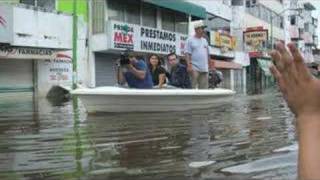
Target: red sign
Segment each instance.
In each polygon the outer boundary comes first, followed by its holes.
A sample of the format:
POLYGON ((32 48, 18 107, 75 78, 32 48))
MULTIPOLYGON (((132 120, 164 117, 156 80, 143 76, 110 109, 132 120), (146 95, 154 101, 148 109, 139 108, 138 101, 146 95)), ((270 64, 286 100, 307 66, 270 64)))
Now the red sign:
POLYGON ((126 23, 125 25, 119 24, 114 24, 113 28, 114 32, 113 35, 113 39, 114 47, 117 48, 121 48, 133 50, 134 48, 134 29, 128 25, 126 23))
POLYGON ((124 34, 119 32, 115 32, 114 37, 114 42, 123 43, 128 44, 133 43, 133 34, 124 34))
POLYGON ((249 52, 249 57, 252 58, 263 57, 263 53, 261 52, 249 52))

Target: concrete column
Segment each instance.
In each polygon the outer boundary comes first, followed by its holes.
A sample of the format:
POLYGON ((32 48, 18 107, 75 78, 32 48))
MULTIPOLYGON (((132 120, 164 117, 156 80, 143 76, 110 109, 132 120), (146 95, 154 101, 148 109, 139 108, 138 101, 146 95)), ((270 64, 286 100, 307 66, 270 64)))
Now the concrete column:
POLYGON ((233 69, 231 69, 230 72, 230 86, 232 90, 235 90, 235 83, 234 80, 235 82, 234 78, 235 74, 233 69))
POLYGON ((246 73, 247 75, 246 69, 247 68, 243 67, 242 74, 243 78, 242 76, 243 84, 242 82, 243 86, 243 93, 246 93, 247 89, 246 87, 247 85, 247 78, 246 73))
POLYGON ((92 1, 88 1, 88 12, 89 16, 88 21, 88 54, 87 52, 88 56, 88 63, 87 69, 88 67, 87 73, 88 71, 87 83, 86 83, 88 87, 95 87, 96 84, 95 79, 95 58, 94 53, 92 50, 92 44, 90 43, 94 43, 92 41, 92 1))

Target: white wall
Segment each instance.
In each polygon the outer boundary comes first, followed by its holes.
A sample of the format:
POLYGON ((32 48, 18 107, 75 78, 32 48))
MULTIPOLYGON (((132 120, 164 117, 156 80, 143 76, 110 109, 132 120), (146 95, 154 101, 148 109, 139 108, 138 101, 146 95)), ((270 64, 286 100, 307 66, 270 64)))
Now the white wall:
POLYGON ((203 6, 203 7, 207 9, 205 10, 209 13, 220 17, 228 20, 232 20, 232 12, 230 7, 224 4, 223 4, 221 0, 186 0, 197 5, 203 6))
POLYGON ((261 0, 258 2, 264 5, 270 9, 278 13, 282 12, 284 9, 284 4, 282 4, 277 0, 261 0))
MULTIPOLYGON (((39 89, 38 90, 38 95, 42 97, 47 95, 48 91, 54 86, 60 85, 65 87, 71 89, 72 85, 72 77, 73 73, 72 62, 72 50, 63 51, 59 53, 69 56, 69 58, 57 58, 53 60, 37 60, 38 85, 39 89)), ((90 80, 90 75, 88 72, 88 51, 86 46, 87 32, 87 24, 81 16, 78 20, 78 26, 77 57, 77 83, 84 87, 89 85, 90 80)))
MULTIPOLYGON (((72 49, 72 17, 68 15, 48 12, 39 11, 39 10, 28 9, 24 7, 20 7, 13 5, 0 5, 0 12, 8 14, 12 17, 7 19, 7 23, 12 25, 12 29, 8 30, 11 32, 9 35, 10 44, 16 46, 39 47, 47 48, 51 48, 72 49), (2 11, 4 8, 7 10, 2 11)), ((2 39, 0 35, 0 42, 3 42, 3 37, 2 39)))

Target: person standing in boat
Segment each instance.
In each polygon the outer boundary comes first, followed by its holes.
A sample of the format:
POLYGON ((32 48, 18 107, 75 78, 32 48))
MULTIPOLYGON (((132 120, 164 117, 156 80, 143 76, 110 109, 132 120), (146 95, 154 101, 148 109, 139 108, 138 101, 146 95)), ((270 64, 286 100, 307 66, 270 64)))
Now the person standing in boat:
POLYGON ((194 24, 195 34, 194 36, 188 38, 186 45, 185 54, 186 52, 186 58, 188 65, 188 72, 190 73, 191 77, 192 84, 192 88, 204 89, 208 89, 208 84, 209 60, 209 56, 210 56, 209 52, 208 43, 206 39, 204 37, 205 33, 204 28, 206 27, 203 22, 204 21, 199 21, 194 24))
POLYGON ((153 88, 153 84, 151 75, 148 69, 146 64, 143 59, 137 59, 135 55, 131 52, 127 52, 123 54, 122 54, 120 59, 118 71, 118 81, 120 85, 124 85, 126 82, 130 88, 143 89, 151 89, 153 88))
POLYGON ((167 73, 167 76, 169 80, 169 84, 171 85, 179 88, 190 89, 192 88, 191 85, 190 77, 187 71, 187 66, 179 62, 178 61, 177 55, 175 53, 171 53, 167 55, 168 66, 169 70, 170 73, 167 73))
POLYGON ((151 74, 153 82, 153 86, 156 88, 163 88, 166 82, 166 71, 161 65, 160 57, 159 56, 155 54, 151 54, 149 57, 148 64, 149 70, 151 74))

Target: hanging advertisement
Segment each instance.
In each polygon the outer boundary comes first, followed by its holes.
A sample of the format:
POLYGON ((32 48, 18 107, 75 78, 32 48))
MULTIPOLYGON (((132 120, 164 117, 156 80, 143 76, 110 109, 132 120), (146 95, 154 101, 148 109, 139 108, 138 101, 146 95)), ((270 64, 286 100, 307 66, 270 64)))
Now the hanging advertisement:
POLYGON ((172 52, 176 52, 180 56, 183 52, 183 51, 187 37, 186 35, 181 34, 173 32, 162 30, 136 25, 120 22, 114 21, 110 21, 109 26, 109 32, 107 32, 111 35, 110 42, 110 49, 116 49, 123 50, 128 49, 133 51, 142 52, 164 54, 168 54, 172 52))
POLYGON ((248 29, 243 33, 244 39, 245 47, 248 52, 252 54, 253 53, 261 52, 265 50, 266 47, 267 49, 268 37, 268 30, 259 28, 253 29, 255 28, 252 28, 248 29))
POLYGON ((220 33, 215 31, 211 31, 210 34, 210 45, 222 48, 222 49, 226 49, 231 50, 235 49, 236 45, 236 38, 228 34, 224 33, 220 33))

